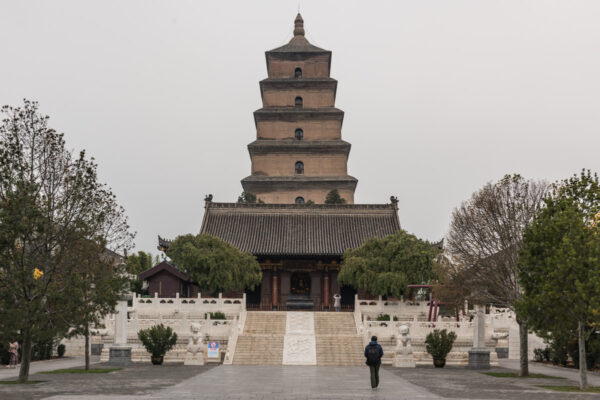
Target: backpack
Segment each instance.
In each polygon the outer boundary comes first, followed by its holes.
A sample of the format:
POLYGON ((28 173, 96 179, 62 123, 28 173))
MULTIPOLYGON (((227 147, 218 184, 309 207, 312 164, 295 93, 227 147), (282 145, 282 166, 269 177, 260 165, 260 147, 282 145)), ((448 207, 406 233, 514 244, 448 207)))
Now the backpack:
POLYGON ((380 359, 379 346, 377 345, 369 345, 367 348, 367 364, 370 365, 375 365, 379 363, 380 359))

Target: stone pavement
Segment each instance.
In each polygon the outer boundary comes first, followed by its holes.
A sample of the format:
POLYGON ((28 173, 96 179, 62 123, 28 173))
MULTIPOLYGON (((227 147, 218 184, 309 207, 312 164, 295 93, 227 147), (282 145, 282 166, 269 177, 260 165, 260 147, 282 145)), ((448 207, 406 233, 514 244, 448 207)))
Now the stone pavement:
MULTIPOLYGON (((167 364, 160 366, 155 366, 149 363, 140 363, 127 367, 122 370, 103 374, 36 374, 30 375, 30 380, 40 380, 45 382, 39 384, 25 385, 0 385, 0 400, 32 400, 52 398, 56 399, 69 398, 88 399, 100 395, 105 399, 111 399, 126 395, 139 399, 145 399, 150 394, 175 385, 191 377, 197 377, 201 374, 214 368, 210 366, 185 366, 181 364, 167 364)), ((95 364, 95 368, 112 368, 105 364, 95 364)))
POLYGON ((385 370, 380 371, 380 388, 376 391, 370 390, 369 371, 366 367, 329 367, 307 366, 221 366, 182 382, 174 386, 143 397, 127 396, 58 396, 49 398, 55 400, 77 399, 96 400, 163 399, 178 399, 229 400, 246 399, 251 400, 266 399, 289 400, 328 399, 358 399, 431 400, 440 398, 417 386, 413 385, 385 370))
MULTIPOLYGON (((261 399, 294 400, 315 399, 340 400, 371 399, 409 399, 422 400, 445 399, 502 399, 553 400, 598 398, 592 394, 576 394, 555 392, 537 387, 536 385, 575 385, 577 381, 565 379, 558 380, 542 379, 497 378, 461 367, 401 369, 382 367, 380 388, 376 391, 370 390, 368 369, 364 367, 286 366, 224 366, 212 367, 173 365, 153 366, 149 364, 137 364, 114 373, 83 375, 79 374, 33 375, 31 379, 46 380, 43 384, 18 386, 0 384, 0 399, 30 400, 39 399, 66 400, 84 400, 183 399, 232 400, 241 399, 256 400, 261 399)), ((552 371, 540 371, 557 376, 553 368, 545 367, 552 371)), ((494 368, 493 371, 510 372, 504 368, 494 368)))
MULTIPOLYGON (((85 363, 84 356, 79 357, 66 357, 48 360, 33 361, 30 365, 30 375, 34 374, 38 372, 79 367, 83 366, 85 363)), ((0 380, 7 380, 18 377, 20 365, 15 368, 0 367, 0 380)), ((99 363, 99 356, 92 356, 90 360, 90 364, 99 363)))
MULTIPOLYGON (((578 382, 579 380, 579 372, 577 369, 554 366, 550 364, 545 364, 534 362, 529 362, 529 369, 530 373, 538 373, 566 378, 578 382)), ((510 360, 504 359, 499 361, 499 366, 505 368, 515 370, 519 369, 519 360, 510 360)), ((590 385, 596 386, 600 386, 600 374, 588 371, 588 381, 590 385)))

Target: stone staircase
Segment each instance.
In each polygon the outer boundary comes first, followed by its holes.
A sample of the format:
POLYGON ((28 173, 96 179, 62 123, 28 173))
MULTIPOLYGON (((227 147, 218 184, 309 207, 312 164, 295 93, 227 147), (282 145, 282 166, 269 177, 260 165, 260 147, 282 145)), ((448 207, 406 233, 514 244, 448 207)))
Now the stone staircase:
POLYGON ((286 325, 286 312, 248 312, 243 332, 238 337, 232 364, 237 365, 281 365, 283 357, 283 344, 286 325))
POLYGON ((362 340, 357 333, 353 314, 349 313, 318 312, 313 313, 275 312, 248 312, 243 332, 238 336, 236 349, 233 358, 233 364, 242 365, 280 365, 284 364, 337 366, 360 365, 364 363, 362 340), (312 361, 303 356, 311 353, 305 349, 298 351, 307 345, 312 346, 312 361), (292 328, 292 332, 286 331, 286 320, 288 330, 292 328), (306 341, 307 335, 314 338, 306 341))
POLYGON ((332 366, 341 366, 364 365, 364 360, 362 339, 357 333, 356 327, 353 314, 349 313, 335 313, 317 312, 314 317, 315 323, 317 365, 332 366))

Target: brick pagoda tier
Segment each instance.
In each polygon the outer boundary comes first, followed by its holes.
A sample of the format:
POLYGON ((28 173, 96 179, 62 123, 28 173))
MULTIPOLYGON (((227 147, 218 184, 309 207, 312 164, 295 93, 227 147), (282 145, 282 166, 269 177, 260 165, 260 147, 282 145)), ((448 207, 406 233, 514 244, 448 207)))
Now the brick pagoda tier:
POLYGON ((253 194, 266 203, 271 204, 305 203, 310 200, 318 204, 323 203, 328 192, 336 188, 349 205, 354 203, 354 193, 358 180, 347 173, 347 162, 351 145, 340 138, 344 112, 335 107, 337 80, 330 78, 331 52, 311 45, 305 37, 302 17, 299 13, 295 20, 294 36, 287 45, 266 52, 268 78, 260 82, 263 107, 254 113, 258 139, 248 145, 252 166, 251 175, 241 180, 244 191, 253 194))

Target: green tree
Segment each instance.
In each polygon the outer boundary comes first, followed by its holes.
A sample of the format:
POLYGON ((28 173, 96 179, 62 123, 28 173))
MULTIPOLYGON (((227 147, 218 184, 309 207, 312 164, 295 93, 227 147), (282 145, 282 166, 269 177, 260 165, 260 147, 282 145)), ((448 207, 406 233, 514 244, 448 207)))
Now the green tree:
POLYGON ((600 218, 600 186, 597 175, 585 170, 580 173, 555 185, 551 194, 545 198, 543 207, 524 234, 523 245, 519 254, 520 281, 524 291, 524 295, 518 306, 520 312, 528 316, 532 328, 539 332, 555 331, 561 335, 569 331, 577 333, 579 351, 580 389, 587 388, 586 354, 585 341, 590 332, 598 328, 600 305, 600 230, 597 223, 600 218))
POLYGON ((99 325, 107 314, 114 310, 118 298, 127 290, 129 281, 123 264, 117 264, 114 257, 109 253, 103 251, 103 247, 92 241, 84 241, 74 254, 78 259, 73 261, 76 267, 71 270, 72 275, 70 291, 72 295, 77 297, 79 301, 72 302, 71 315, 75 316, 73 327, 69 332, 69 337, 83 335, 85 342, 85 370, 89 370, 90 360, 89 346, 90 332, 90 327, 99 325))
MULTIPOLYGON (((453 211, 450 228, 446 238, 446 248, 452 262, 447 265, 453 269, 454 283, 464 283, 469 287, 472 301, 480 304, 490 303, 513 310, 522 293, 518 278, 518 251, 521 245, 524 229, 536 215, 548 187, 547 183, 524 179, 519 174, 505 176, 497 183, 488 183, 453 211)), ((520 339, 520 376, 528 376, 527 320, 517 313, 520 339)))
POLYGON ((388 295, 399 297, 407 293, 407 285, 426 283, 434 278, 433 266, 440 251, 426 241, 421 240, 403 230, 395 234, 380 239, 370 238, 360 248, 347 250, 344 254, 342 263, 338 278, 340 284, 368 290, 372 295, 388 295))
POLYGON ((242 252, 230 244, 210 235, 203 234, 195 235, 188 234, 177 237, 169 246, 167 254, 176 266, 186 272, 195 283, 203 290, 218 290, 225 292, 247 288, 252 289, 261 282, 262 274, 260 267, 253 254, 242 252))
POLYGON ((137 254, 132 254, 127 257, 125 261, 126 270, 130 277, 130 287, 133 292, 140 294, 144 294, 147 292, 142 289, 143 283, 138 276, 141 273, 160 263, 160 257, 157 255, 152 255, 150 252, 138 251, 137 254))
POLYGON ((242 204, 254 204, 258 203, 261 204, 265 202, 257 197, 256 195, 249 192, 246 192, 244 190, 238 198, 237 203, 242 204))
POLYGON ((128 273, 133 275, 137 275, 151 268, 160 262, 160 257, 157 255, 152 255, 151 253, 142 251, 138 251, 138 252, 127 256, 125 263, 126 269, 128 273))
POLYGON ((339 192, 337 189, 333 189, 326 195, 325 204, 346 204, 346 200, 340 196, 339 192))
POLYGON ((79 296, 78 287, 82 284, 81 260, 98 259, 105 248, 118 249, 130 247, 133 239, 123 209, 117 205, 114 194, 105 185, 98 182, 96 164, 85 156, 84 152, 74 155, 66 149, 63 136, 48 127, 48 117, 39 115, 37 103, 25 100, 23 108, 2 107, 4 119, 0 129, 0 320, 10 332, 17 332, 22 342, 22 362, 18 378, 21 383, 28 380, 32 345, 63 336, 72 328, 77 328, 82 320, 72 311, 87 301, 79 296))

